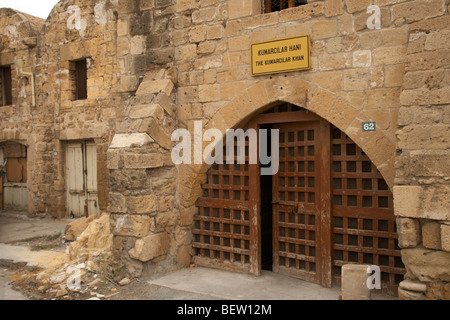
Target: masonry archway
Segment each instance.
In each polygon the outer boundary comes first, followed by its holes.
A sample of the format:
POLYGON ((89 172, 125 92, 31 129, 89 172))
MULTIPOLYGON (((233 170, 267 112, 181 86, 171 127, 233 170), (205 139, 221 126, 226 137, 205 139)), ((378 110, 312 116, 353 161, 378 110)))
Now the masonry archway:
POLYGON ((212 128, 220 129, 224 134, 228 128, 237 128, 246 123, 251 117, 264 111, 280 102, 284 102, 299 106, 308 110, 328 121, 350 137, 370 158, 381 173, 391 189, 394 185, 395 171, 394 167, 395 155, 395 139, 392 133, 382 128, 377 128, 377 131, 362 133, 362 124, 366 122, 375 121, 367 110, 348 101, 345 97, 320 86, 311 81, 304 80, 291 75, 278 75, 268 77, 249 87, 238 94, 215 114, 205 126, 205 130, 212 128))
MULTIPOLYGON (((199 171, 199 176, 207 171, 207 180, 203 187, 203 195, 198 199, 199 214, 195 217, 194 246, 198 252, 194 259, 198 264, 258 274, 263 267, 264 243, 262 213, 264 205, 264 193, 270 193, 271 204, 270 209, 277 218, 269 218, 273 248, 282 249, 284 257, 273 251, 273 270, 284 273, 329 286, 339 278, 341 265, 348 263, 384 264, 382 273, 388 290, 396 293, 395 285, 403 279, 404 272, 397 240, 390 188, 393 181, 388 168, 393 155, 393 144, 383 132, 361 136, 361 130, 356 130, 367 117, 344 99, 329 91, 302 80, 279 77, 275 79, 267 79, 244 91, 215 115, 204 129, 218 128, 224 131, 228 128, 249 128, 243 124, 255 123, 255 115, 277 106, 290 110, 285 120, 260 122, 263 126, 274 126, 286 135, 301 132, 307 134, 316 130, 321 133, 321 146, 315 146, 322 155, 330 159, 327 165, 319 164, 322 172, 329 171, 323 176, 286 176, 273 178, 270 187, 264 187, 260 175, 256 180, 251 177, 258 171, 250 166, 230 167, 216 165, 208 169, 204 165, 199 171), (306 206, 300 203, 300 197, 312 197, 313 202, 321 204, 312 209, 322 214, 306 214, 306 206), (364 214, 372 206, 384 212, 380 215, 371 217, 364 214), (348 213, 334 215, 335 208, 345 202, 348 213), (380 143, 391 147, 383 150, 383 155, 371 159, 370 154, 379 155, 380 143), (338 161, 351 176, 335 172, 338 161), (268 96, 291 102, 271 102, 268 96), (329 180, 329 185, 317 187, 324 178, 329 180), (282 188, 286 198, 282 199, 276 195, 282 188), (255 108, 255 103, 264 103, 264 107, 255 108), (332 192, 322 197, 323 192, 327 188, 332 192), (297 111, 298 118, 292 123, 292 117, 297 111), (307 188, 317 189, 308 195, 307 188), (329 210, 328 215, 322 215, 323 210, 329 210), (324 225, 330 228, 324 233, 324 225), (295 91, 288 88, 302 88, 295 91), (382 177, 381 170, 388 178, 382 177), (329 206, 319 207, 328 202, 329 206), (314 121, 317 126, 310 127, 314 121), (354 174, 349 173, 355 168, 354 174)), ((284 159, 284 165, 294 165, 296 173, 301 163, 284 159)), ((282 147, 309 149, 308 145, 300 146, 304 142, 298 141, 300 145, 282 147)), ((302 165, 308 166, 310 161, 304 161, 302 165)), ((279 113, 275 112, 272 116, 264 116, 269 119, 279 113)), ((294 143, 296 138, 287 143, 294 143)))

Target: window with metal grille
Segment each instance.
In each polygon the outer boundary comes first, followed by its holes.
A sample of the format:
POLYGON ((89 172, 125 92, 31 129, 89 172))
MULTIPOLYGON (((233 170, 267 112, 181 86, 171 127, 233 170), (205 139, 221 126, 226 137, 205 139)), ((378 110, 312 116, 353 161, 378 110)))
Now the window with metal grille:
POLYGON ((87 59, 72 61, 70 65, 71 76, 71 80, 73 84, 74 92, 74 100, 83 100, 87 99, 87 59))
POLYGON ((307 4, 307 0, 265 0, 264 4, 265 12, 266 13, 268 13, 278 11, 289 8, 291 8, 307 4))
POLYGON ((12 82, 11 69, 10 65, 5 67, 0 67, 0 106, 12 105, 12 82))

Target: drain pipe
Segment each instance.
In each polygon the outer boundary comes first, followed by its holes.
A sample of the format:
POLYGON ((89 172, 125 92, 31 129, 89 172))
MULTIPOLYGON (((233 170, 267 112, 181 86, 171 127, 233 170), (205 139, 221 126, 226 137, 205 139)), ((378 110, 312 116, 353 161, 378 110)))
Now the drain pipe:
POLYGON ((21 59, 16 59, 18 60, 14 60, 14 63, 19 70, 21 74, 32 77, 31 78, 32 94, 32 106, 35 107, 36 107, 35 89, 35 85, 34 74, 32 73, 25 72, 23 71, 24 61, 21 59))
POLYGON ((0 170, 1 188, 1 192, 2 198, 1 196, 0 210, 3 210, 4 208, 4 179, 5 181, 4 177, 6 177, 6 169, 7 159, 5 159, 3 163, 0 163, 1 170, 0 170))

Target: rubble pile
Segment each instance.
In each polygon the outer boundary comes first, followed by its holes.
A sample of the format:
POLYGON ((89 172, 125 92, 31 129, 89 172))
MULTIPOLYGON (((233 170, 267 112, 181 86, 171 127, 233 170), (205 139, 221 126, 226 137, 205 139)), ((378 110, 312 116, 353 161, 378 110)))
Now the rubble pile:
POLYGON ((29 296, 39 296, 39 299, 87 299, 91 300, 106 299, 117 294, 119 287, 129 284, 132 280, 122 263, 114 260, 112 253, 113 243, 113 236, 110 231, 109 215, 105 213, 99 217, 81 218, 69 224, 66 230, 66 239, 76 239, 67 246, 66 252, 56 266, 42 269, 36 268, 28 268, 22 269, 12 276, 12 285, 17 289, 27 292, 29 296))

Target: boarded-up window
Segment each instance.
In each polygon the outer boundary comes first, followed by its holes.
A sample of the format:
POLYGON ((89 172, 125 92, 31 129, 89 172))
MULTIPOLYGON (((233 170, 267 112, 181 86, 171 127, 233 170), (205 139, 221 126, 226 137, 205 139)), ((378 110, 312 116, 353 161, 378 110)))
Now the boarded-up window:
POLYGON ((8 67, 0 67, 0 106, 12 105, 12 82, 11 71, 11 67, 7 66, 8 67))
POLYGON ((8 182, 21 183, 23 183, 27 181, 27 159, 25 158, 8 158, 8 161, 6 165, 6 177, 8 182))
POLYGON ((7 161, 6 166, 6 181, 14 183, 23 183, 27 181, 27 150, 25 146, 17 143, 6 143, 3 147, 4 153, 4 157, 7 161))
POLYGON ((265 6, 265 12, 268 13, 282 10, 284 9, 296 7, 302 5, 307 4, 307 0, 265 0, 264 4, 265 6))

